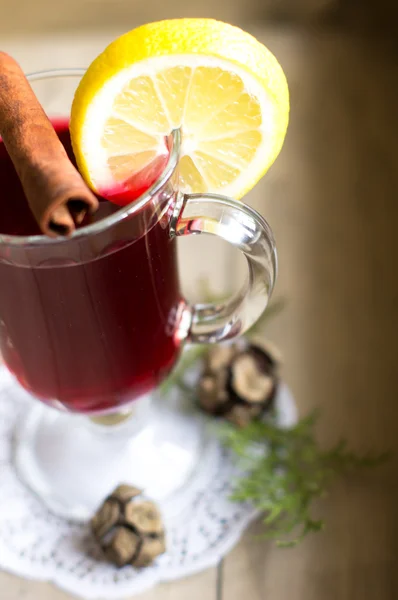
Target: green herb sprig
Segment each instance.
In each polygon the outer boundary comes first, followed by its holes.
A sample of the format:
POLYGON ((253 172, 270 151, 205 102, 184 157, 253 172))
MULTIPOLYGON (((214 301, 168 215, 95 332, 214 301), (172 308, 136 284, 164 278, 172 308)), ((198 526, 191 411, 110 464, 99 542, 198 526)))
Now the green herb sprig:
POLYGON ((266 527, 265 535, 276 541, 278 546, 289 547, 297 545, 310 533, 322 530, 325 521, 312 518, 313 501, 325 494, 336 478, 354 470, 375 467, 383 463, 387 458, 387 454, 359 456, 348 450, 346 442, 342 441, 327 450, 322 449, 316 440, 315 429, 317 414, 313 413, 290 428, 280 428, 273 417, 263 422, 257 421, 242 429, 229 425, 221 426, 220 431, 221 441, 232 450, 239 464, 244 469, 244 475, 236 481, 232 500, 238 502, 250 502, 265 515, 263 522, 266 527))
MULTIPOLYGON (((255 421, 246 427, 240 429, 225 423, 217 428, 222 443, 231 450, 243 474, 235 483, 235 488, 231 500, 237 502, 251 502, 264 516, 265 536, 271 538, 281 547, 292 547, 297 545, 309 534, 323 529, 325 521, 312 517, 314 501, 325 495, 337 478, 355 470, 376 467, 387 460, 388 453, 378 454, 357 455, 347 449, 347 443, 342 441, 328 449, 322 449, 317 441, 315 429, 318 413, 314 412, 290 428, 283 428, 279 426, 275 415, 270 415, 266 421, 255 421)), ((175 386, 195 399, 195 389, 186 383, 186 373, 204 358, 210 347, 205 345, 193 347, 184 352, 176 368, 160 389, 161 394, 167 395, 175 386)), ((268 322, 283 310, 285 303, 284 299, 278 299, 271 303, 258 321, 245 335, 248 340, 255 335, 262 335, 268 322)), ((210 300, 214 300, 207 287, 203 285, 204 294, 210 300)))

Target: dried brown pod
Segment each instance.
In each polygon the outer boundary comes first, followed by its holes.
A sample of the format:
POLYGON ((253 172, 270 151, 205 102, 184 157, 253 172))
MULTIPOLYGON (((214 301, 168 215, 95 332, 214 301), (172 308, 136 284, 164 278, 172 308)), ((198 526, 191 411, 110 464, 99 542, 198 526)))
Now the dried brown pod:
POLYGON ((123 484, 115 489, 99 508, 91 521, 91 529, 109 561, 120 567, 131 565, 137 567, 144 567, 152 564, 155 558, 166 551, 164 526, 160 512, 155 503, 143 497, 141 490, 134 487, 123 484))
POLYGON ((198 385, 199 403, 203 410, 213 415, 223 417, 241 427, 248 425, 253 419, 261 417, 270 407, 275 396, 279 380, 278 374, 280 359, 276 351, 267 343, 259 339, 242 347, 236 345, 215 347, 210 350, 206 359, 203 372, 198 385))

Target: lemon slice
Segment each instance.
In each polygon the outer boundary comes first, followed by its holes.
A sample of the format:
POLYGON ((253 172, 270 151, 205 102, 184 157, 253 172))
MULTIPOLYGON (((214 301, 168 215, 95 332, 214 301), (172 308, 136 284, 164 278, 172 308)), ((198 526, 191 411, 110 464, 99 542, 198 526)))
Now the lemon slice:
POLYGON ((73 146, 79 168, 87 183, 98 193, 128 190, 137 185, 137 174, 155 174, 154 165, 164 166, 168 153, 167 138, 173 130, 180 129, 182 136, 179 165, 180 187, 185 192, 216 192, 239 198, 252 188, 272 164, 282 148, 288 122, 289 106, 288 87, 282 68, 269 50, 249 34, 233 26, 209 19, 178 19, 147 24, 127 33, 111 43, 91 65, 82 79, 74 98, 70 126, 73 146))

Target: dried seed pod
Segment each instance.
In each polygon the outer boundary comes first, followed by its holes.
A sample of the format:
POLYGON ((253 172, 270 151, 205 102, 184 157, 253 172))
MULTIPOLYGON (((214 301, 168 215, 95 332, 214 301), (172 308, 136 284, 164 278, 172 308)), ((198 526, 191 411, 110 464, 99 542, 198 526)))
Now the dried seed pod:
POLYGON ((142 490, 139 489, 133 486, 128 485, 124 484, 121 484, 113 491, 110 497, 123 503, 132 500, 133 498, 142 494, 142 490))
POLYGON ((279 367, 284 364, 284 358, 282 353, 278 347, 272 342, 258 337, 256 337, 251 340, 251 346, 255 347, 264 352, 267 356, 274 366, 279 367))
POLYGON ((227 381, 227 369, 222 369, 218 373, 210 374, 206 374, 200 379, 198 392, 199 394, 200 403, 203 409, 212 414, 217 415, 222 415, 229 398, 226 387, 227 381))
POLYGON ((232 362, 231 369, 232 373, 231 382, 231 386, 237 395, 244 400, 251 403, 262 403, 269 395, 272 390, 274 384, 271 376, 262 372, 258 361, 252 353, 248 352, 240 355, 232 362))
POLYGON ((221 370, 228 367, 233 358, 237 355, 238 351, 238 347, 234 344, 232 345, 222 345, 214 346, 209 352, 206 357, 205 370, 211 373, 217 373, 221 370))
POLYGON ((147 501, 133 503, 133 502, 128 503, 125 507, 124 517, 127 524, 131 525, 144 534, 152 534, 159 535, 163 534, 163 522, 159 511, 153 502, 147 501))
POLYGON ((102 538, 118 523, 120 514, 120 506, 115 502, 111 500, 106 500, 91 520, 91 527, 95 537, 99 540, 102 538))
POLYGON ((141 545, 142 545, 140 536, 134 532, 122 526, 120 526, 111 531, 108 537, 107 542, 103 549, 108 560, 117 566, 122 567, 128 564, 134 564, 141 545))
POLYGON ((277 390, 279 362, 274 351, 268 351, 269 345, 261 340, 247 344, 241 349, 237 345, 212 348, 209 352, 198 388, 199 403, 203 410, 211 414, 224 417, 240 427, 248 425, 254 418, 260 418, 270 406, 277 390))
POLYGON ((104 502, 91 520, 91 527, 94 535, 100 544, 108 560, 120 567, 130 564, 136 567, 148 566, 160 554, 166 551, 164 527, 159 509, 155 504, 142 496, 142 492, 136 488, 126 485, 122 485, 117 487, 104 502))
POLYGON ((153 557, 163 554, 166 550, 166 548, 164 536, 156 538, 146 537, 143 540, 142 545, 138 554, 134 562, 134 566, 139 567, 145 567, 150 565, 153 561, 153 557))

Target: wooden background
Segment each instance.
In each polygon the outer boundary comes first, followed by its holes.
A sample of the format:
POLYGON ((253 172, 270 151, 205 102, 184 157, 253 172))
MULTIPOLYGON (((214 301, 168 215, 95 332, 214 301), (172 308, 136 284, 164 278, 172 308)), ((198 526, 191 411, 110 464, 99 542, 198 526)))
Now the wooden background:
MULTIPOLYGON (((138 600, 241 600, 396 600, 398 596, 398 366, 398 281, 396 232, 398 225, 398 51, 395 33, 386 13, 377 20, 352 19, 310 25, 259 20, 259 6, 244 20, 242 5, 220 2, 217 17, 241 22, 274 50, 289 77, 292 105, 291 122, 284 150, 267 177, 247 196, 247 201, 263 213, 275 230, 280 260, 280 275, 275 295, 288 299, 287 309, 269 326, 269 337, 279 345, 285 357, 285 377, 294 392, 301 415, 318 406, 322 412, 318 433, 325 445, 344 435, 356 450, 393 450, 393 459, 378 471, 341 480, 317 508, 328 524, 324 533, 311 537, 295 550, 279 550, 256 537, 256 524, 219 567, 179 582, 161 585, 138 600)), ((106 43, 126 28, 125 23, 104 29, 110 12, 123 2, 95 4, 103 9, 92 13, 89 0, 79 7, 77 0, 62 4, 62 22, 39 12, 44 0, 29 4, 33 23, 21 34, 13 32, 15 5, 6 3, 9 18, 0 22, 1 48, 13 52, 27 70, 46 67, 86 65, 106 43), (63 32, 65 20, 73 29, 63 32)), ((186 240, 181 250, 182 275, 187 293, 195 296, 199 274, 209 273, 223 288, 231 284, 225 272, 232 259, 225 249, 201 240, 186 240), (200 244, 202 257, 199 264, 196 251, 200 244)), ((21 580, 0 572, 0 600, 67 600, 69 596, 47 584, 21 580)), ((154 4, 151 19, 159 18, 154 4)), ((131 19, 131 27, 144 18, 131 19)))

